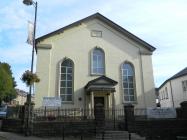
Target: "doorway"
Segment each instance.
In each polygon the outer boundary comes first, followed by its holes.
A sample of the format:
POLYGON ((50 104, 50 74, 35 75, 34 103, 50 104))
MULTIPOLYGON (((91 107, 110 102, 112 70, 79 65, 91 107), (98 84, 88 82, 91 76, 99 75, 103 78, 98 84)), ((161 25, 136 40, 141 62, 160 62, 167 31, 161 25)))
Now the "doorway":
POLYGON ((94 97, 94 107, 98 104, 102 104, 103 108, 105 104, 104 103, 104 97, 94 97))

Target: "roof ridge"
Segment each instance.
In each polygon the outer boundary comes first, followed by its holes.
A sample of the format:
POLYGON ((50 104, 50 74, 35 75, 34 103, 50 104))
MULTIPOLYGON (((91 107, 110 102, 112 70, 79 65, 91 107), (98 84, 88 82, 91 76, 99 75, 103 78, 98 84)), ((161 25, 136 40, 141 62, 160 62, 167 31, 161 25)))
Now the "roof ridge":
POLYGON ((98 12, 96 13, 91 15, 87 17, 72 23, 59 29, 42 36, 36 39, 36 44, 44 39, 45 39, 53 35, 59 34, 60 33, 67 29, 79 24, 87 20, 94 19, 92 18, 97 18, 99 19, 106 24, 122 34, 128 38, 136 42, 137 43, 138 43, 150 51, 153 52, 156 48, 151 45, 138 37, 128 31, 119 25, 109 19, 98 12))

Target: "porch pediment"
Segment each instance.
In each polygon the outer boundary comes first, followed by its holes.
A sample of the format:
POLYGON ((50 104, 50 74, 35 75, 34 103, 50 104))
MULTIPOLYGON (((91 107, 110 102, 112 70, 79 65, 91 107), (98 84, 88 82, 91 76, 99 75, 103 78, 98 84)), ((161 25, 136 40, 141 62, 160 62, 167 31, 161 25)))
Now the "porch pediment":
POLYGON ((113 86, 117 85, 118 81, 117 83, 116 81, 109 78, 105 76, 100 76, 102 77, 99 77, 95 79, 90 81, 86 84, 85 89, 87 91, 106 91, 110 90, 111 91, 115 91, 115 87, 113 86))

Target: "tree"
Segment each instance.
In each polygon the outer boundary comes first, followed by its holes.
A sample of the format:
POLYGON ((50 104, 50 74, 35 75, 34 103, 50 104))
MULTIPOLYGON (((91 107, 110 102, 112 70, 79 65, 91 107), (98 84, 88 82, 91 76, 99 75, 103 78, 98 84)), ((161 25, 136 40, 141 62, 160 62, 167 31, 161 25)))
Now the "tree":
POLYGON ((15 98, 16 96, 16 91, 15 89, 16 83, 13 76, 12 77, 12 73, 10 65, 6 63, 1 63, 0 61, 0 106, 2 102, 3 101, 8 102, 15 98))

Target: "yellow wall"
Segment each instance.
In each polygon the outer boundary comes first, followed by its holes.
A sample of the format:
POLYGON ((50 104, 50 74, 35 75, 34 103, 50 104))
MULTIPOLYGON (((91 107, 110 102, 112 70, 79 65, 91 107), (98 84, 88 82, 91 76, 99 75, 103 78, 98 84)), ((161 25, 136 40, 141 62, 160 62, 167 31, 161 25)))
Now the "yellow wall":
POLYGON ((100 21, 95 19, 88 22, 85 22, 79 25, 66 30, 62 33, 48 38, 42 41, 38 44, 37 63, 37 73, 42 81, 36 84, 36 107, 40 107, 42 103, 42 97, 47 96, 51 96, 51 97, 59 95, 58 90, 59 63, 66 57, 71 59, 74 63, 74 104, 62 104, 63 107, 84 107, 84 86, 91 80, 97 78, 97 76, 90 76, 90 58, 92 49, 97 46, 103 49, 105 53, 105 66, 106 76, 118 82, 116 89, 115 97, 117 106, 122 106, 124 101, 123 100, 122 82, 121 75, 121 70, 120 68, 123 62, 127 61, 132 63, 135 67, 136 85, 136 89, 138 100, 137 107, 155 106, 155 99, 153 77, 151 57, 151 53, 146 49, 130 40, 118 32, 100 21), (102 31, 102 38, 95 37, 91 37, 91 30, 98 30, 102 31), (82 97, 82 101, 77 100, 80 97, 82 97))

